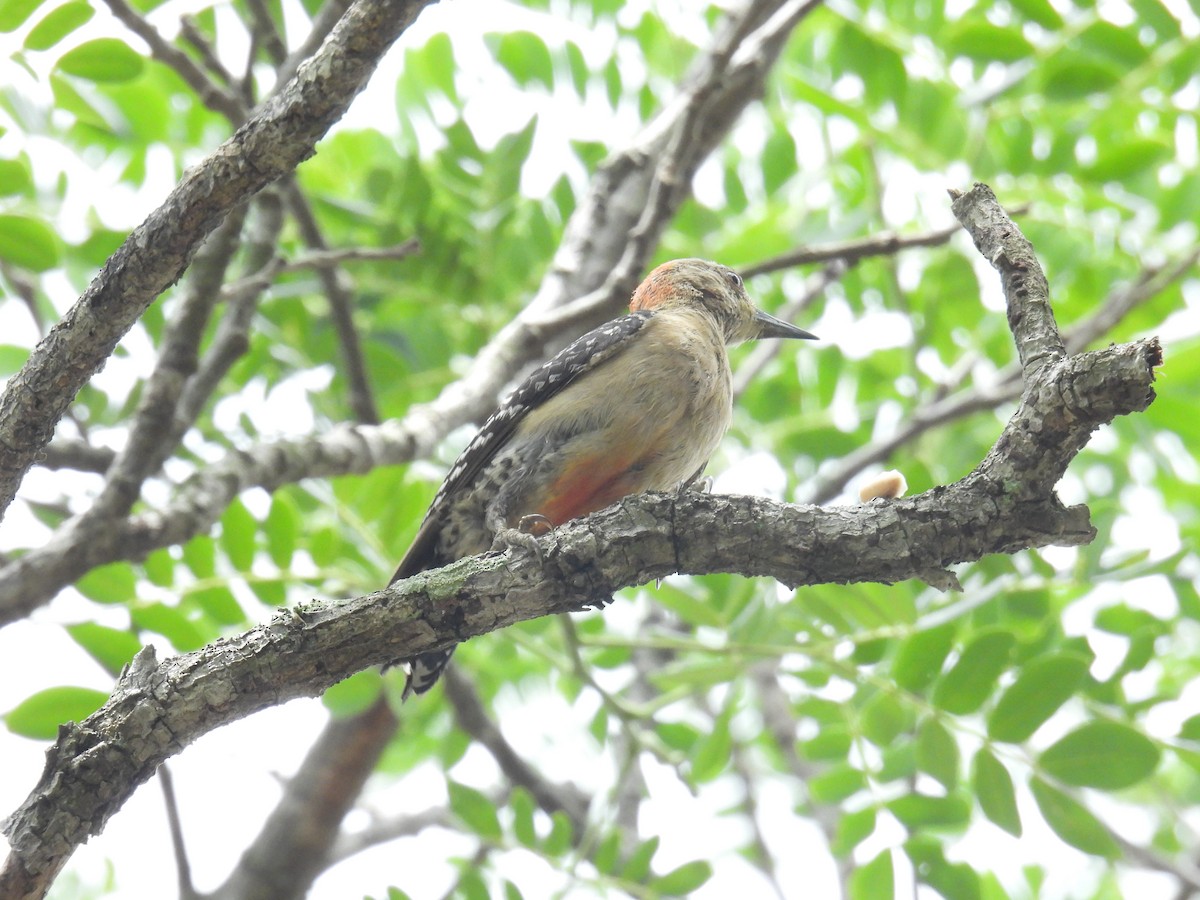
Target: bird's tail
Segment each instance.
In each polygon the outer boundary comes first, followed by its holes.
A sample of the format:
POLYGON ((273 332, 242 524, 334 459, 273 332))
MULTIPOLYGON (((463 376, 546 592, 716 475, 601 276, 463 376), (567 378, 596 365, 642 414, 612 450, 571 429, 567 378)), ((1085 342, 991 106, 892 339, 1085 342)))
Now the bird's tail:
POLYGON ((406 661, 408 672, 406 683, 402 696, 403 701, 413 694, 421 694, 429 690, 437 681, 448 664, 456 648, 452 646, 446 649, 426 652, 406 661))

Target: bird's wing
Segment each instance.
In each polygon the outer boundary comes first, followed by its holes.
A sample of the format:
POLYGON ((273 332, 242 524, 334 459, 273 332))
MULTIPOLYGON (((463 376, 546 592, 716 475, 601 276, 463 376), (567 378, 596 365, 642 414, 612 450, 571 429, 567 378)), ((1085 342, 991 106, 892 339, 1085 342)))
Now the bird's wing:
POLYGON ((486 421, 452 466, 435 497, 419 531, 389 584, 428 568, 437 538, 443 523, 442 512, 459 490, 467 488, 507 441, 524 418, 581 376, 618 354, 656 313, 647 309, 621 317, 589 331, 532 372, 499 406, 486 421))

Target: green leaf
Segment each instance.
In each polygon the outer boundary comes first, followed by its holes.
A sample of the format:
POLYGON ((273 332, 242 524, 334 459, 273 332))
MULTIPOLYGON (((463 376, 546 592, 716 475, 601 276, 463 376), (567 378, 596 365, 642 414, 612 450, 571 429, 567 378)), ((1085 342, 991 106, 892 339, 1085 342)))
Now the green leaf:
POLYGON ((839 803, 866 787, 866 778, 863 772, 847 763, 841 763, 824 769, 808 780, 808 793, 814 802, 832 805, 839 803))
POLYGON ((88 572, 75 583, 76 589, 93 601, 101 603, 124 603, 134 599, 136 592, 135 574, 131 565, 124 562, 117 562, 97 567, 88 572))
POLYGON ((899 686, 913 693, 920 693, 930 685, 941 671, 942 666, 952 647, 956 629, 953 623, 948 624, 917 632, 902 642, 892 665, 892 676, 899 686))
POLYGON ((56 69, 67 74, 93 81, 112 83, 132 80, 141 74, 144 64, 143 58, 121 40, 113 38, 97 38, 73 48, 59 59, 56 69))
POLYGON ((684 896, 696 890, 709 880, 712 874, 712 868, 709 862, 699 860, 684 864, 666 874, 651 881, 650 890, 664 896, 684 896))
POLYGON ((378 669, 363 670, 329 687, 322 697, 322 702, 335 716, 346 717, 363 712, 372 706, 382 691, 382 679, 378 669))
POLYGON ((454 896, 463 900, 493 900, 490 894, 486 883, 478 867, 470 867, 464 862, 460 867, 458 881, 453 892, 454 896))
POLYGON ((786 128, 779 127, 771 132, 763 149, 762 160, 764 187, 768 194, 774 194, 799 170, 795 140, 786 128))
POLYGON ((659 836, 654 836, 639 844, 630 855, 621 873, 621 878, 634 883, 641 883, 648 877, 651 867, 652 859, 659 846, 660 840, 659 836))
POLYGON ((619 103, 622 92, 622 79, 620 69, 615 56, 610 58, 604 69, 603 73, 607 97, 611 107, 615 110, 619 103))
POLYGON ((317 567, 323 569, 328 568, 340 560, 342 556, 342 538, 335 528, 328 526, 323 526, 310 533, 308 544, 309 553, 317 567))
POLYGON ((1015 643, 1015 636, 1008 631, 994 630, 981 632, 972 642, 965 647, 956 663, 937 683, 932 698, 935 705, 953 714, 962 715, 977 710, 991 694, 997 680, 1008 664, 1010 655, 1015 643))
POLYGON ((51 48, 66 36, 90 20, 95 12, 88 3, 73 0, 49 12, 27 35, 24 44, 26 50, 41 51, 51 48))
POLYGON ((89 622, 66 626, 67 633, 111 675, 116 676, 142 647, 142 642, 134 635, 127 631, 112 628, 89 622))
POLYGON ((0 377, 6 377, 16 373, 22 368, 29 356, 28 348, 14 345, 0 344, 0 377))
POLYGON ((41 272, 54 268, 59 263, 59 249, 58 240, 53 230, 42 220, 26 216, 6 214, 0 216, 0 258, 16 266, 34 271, 41 272))
POLYGON ((1180 727, 1179 736, 1182 739, 1200 743, 1200 714, 1196 714, 1185 720, 1180 727))
POLYGON ((981 809, 989 820, 1014 836, 1021 837, 1022 830, 1013 781, 1007 769, 985 746, 976 753, 973 763, 973 789, 981 809))
POLYGON ((1050 828, 1065 842, 1087 853, 1112 859, 1119 858, 1120 849, 1107 828, 1089 811, 1080 803, 1035 775, 1029 782, 1037 805, 1050 828))
POLYGON ((488 797, 476 789, 451 781, 447 784, 451 810, 475 833, 490 841, 499 841, 502 834, 496 808, 488 797))
POLYGON ((1121 66, 1131 70, 1145 62, 1152 50, 1139 40, 1136 27, 1132 28, 1122 27, 1101 19, 1091 23, 1076 36, 1073 42, 1075 47, 1093 56, 1104 56, 1121 66))
POLYGON ((561 855, 570 848, 573 830, 569 817, 561 810, 557 810, 552 815, 552 825, 550 833, 542 844, 542 852, 546 855, 552 857, 561 855))
POLYGON ((143 570, 151 583, 159 587, 171 587, 174 581, 175 560, 167 549, 159 549, 150 553, 142 563, 143 570))
MULTIPOLYGON (((32 193, 33 187, 33 181, 27 161, 23 157, 16 159, 0 159, 0 196, 28 195, 32 193)), ((28 356, 28 352, 26 348, 23 352, 28 356)))
POLYGON ((237 572, 248 572, 252 569, 255 553, 255 540, 259 524, 239 498, 234 498, 221 517, 221 526, 220 545, 237 572))
POLYGON ((1062 28, 1064 24, 1062 17, 1048 0, 1010 0, 1013 7, 1027 18, 1048 30, 1053 31, 1062 28))
POLYGON ((727 766, 732 746, 732 739, 729 728, 729 718, 724 712, 715 720, 711 732, 702 738, 692 758, 690 777, 696 783, 703 783, 711 780, 723 772, 727 766))
POLYGON ((179 609, 159 603, 152 603, 135 607, 130 610, 131 618, 136 627, 165 636, 175 649, 181 652, 185 652, 199 648, 207 642, 205 633, 179 609))
POLYGON ((220 625, 239 626, 246 623, 246 616, 233 594, 232 590, 225 584, 196 586, 188 589, 183 596, 185 601, 196 606, 220 625))
POLYGON ((406 55, 406 75, 410 74, 417 78, 422 85, 435 87, 458 106, 459 100, 454 81, 454 75, 458 68, 454 57, 453 44, 448 34, 439 32, 431 35, 424 46, 406 55))
POLYGON ((915 740, 900 740, 882 750, 882 763, 875 776, 882 782, 896 781, 910 778, 917 773, 916 763, 915 740))
POLYGON ((266 578, 268 579, 251 579, 246 583, 259 601, 270 607, 280 607, 287 604, 287 590, 284 582, 279 579, 266 578))
POLYGON ((551 55, 543 39, 537 34, 527 31, 515 31, 499 35, 493 34, 485 35, 485 40, 498 61, 523 88, 533 81, 539 81, 548 89, 553 89, 554 77, 551 55))
POLYGON ((916 756, 918 769, 932 776, 948 790, 952 790, 958 782, 959 752, 957 743, 951 734, 936 718, 928 717, 919 725, 917 733, 916 756))
POLYGON ((1084 681, 1091 661, 1081 654, 1063 653, 1034 659, 1023 667, 1017 679, 1002 695, 987 719, 988 736, 995 741, 1018 743, 1025 741, 1072 696, 1084 681))
POLYGON ((969 822, 971 806, 964 798, 958 795, 943 797, 935 797, 913 793, 896 798, 888 803, 887 807, 897 819, 911 831, 918 831, 931 827, 946 827, 956 829, 964 826, 969 822))
POLYGON ((565 41, 565 53, 572 79, 572 83, 578 97, 582 100, 586 98, 587 85, 590 78, 590 73, 582 51, 574 41, 565 41))
POLYGON ((941 42, 949 53, 984 61, 1014 62, 1033 55, 1035 49, 1018 28, 1001 27, 977 17, 964 17, 948 29, 941 42))
POLYGON ((533 849, 537 847, 537 836, 534 822, 535 804, 533 798, 525 788, 518 786, 513 789, 509 799, 509 806, 513 814, 513 834, 523 846, 533 849))
POLYGON ((1089 166, 1083 167, 1081 171, 1086 178, 1099 182, 1122 180, 1156 167, 1162 162, 1175 156, 1173 148, 1162 140, 1135 138, 1121 141, 1107 140, 1100 144, 1100 150, 1094 162, 1089 166))
POLYGON ((603 838, 593 854, 591 860, 593 864, 600 873, 608 875, 615 874, 616 869, 619 858, 621 834, 618 830, 613 830, 603 838))
POLYGON ((41 4, 42 0, 0 0, 0 32, 7 33, 14 31, 22 25, 41 4))
POLYGON ((919 881, 928 885, 948 900, 980 900, 981 890, 978 875, 965 863, 951 863, 946 860, 941 842, 929 835, 916 835, 905 841, 904 848, 912 863, 919 881))
POLYGON ((877 810, 873 807, 867 807, 861 810, 843 814, 838 821, 834 837, 831 843, 831 850, 836 856, 844 858, 850 854, 856 846, 875 832, 877 817, 877 810))
POLYGON ((1112 790, 1128 787, 1150 776, 1157 767, 1161 755, 1158 748, 1149 738, 1130 727, 1116 722, 1096 721, 1087 723, 1060 739, 1040 755, 1039 764, 1048 773, 1066 784, 1112 790))
POLYGON ((1048 60, 1044 68, 1044 91, 1048 99, 1059 101, 1068 101, 1081 99, 1090 95, 1108 92, 1119 82, 1123 72, 1118 66, 1074 53, 1059 53, 1048 60))
POLYGON ((182 549, 184 562, 196 577, 200 579, 207 579, 215 576, 216 543, 210 536, 201 534, 195 537, 183 545, 182 549))
POLYGON ((40 691, 25 699, 4 716, 7 727, 15 734, 36 739, 54 739, 60 725, 70 721, 81 722, 102 706, 109 696, 104 692, 81 687, 59 686, 40 691))
POLYGON ((911 710, 900 702, 896 696, 888 692, 880 691, 869 700, 861 712, 860 725, 863 735, 874 744, 882 747, 888 745, 911 725, 912 717, 911 710))
POLYGON ((841 760, 847 757, 852 746, 853 736, 846 727, 835 724, 824 726, 814 738, 799 743, 799 749, 805 758, 812 760, 841 760))
POLYGON ((656 733, 665 745, 675 750, 690 752, 699 739, 699 733, 697 729, 684 723, 672 722, 657 722, 654 727, 656 733))
POLYGON ((289 569, 297 544, 300 525, 300 517, 295 504, 286 493, 278 492, 273 495, 271 506, 264 525, 266 535, 268 552, 275 565, 281 569, 289 569))
POLYGON ((891 898, 894 894, 894 874, 891 850, 884 850, 868 863, 855 869, 851 875, 848 892, 850 900, 878 900, 878 898, 891 898))

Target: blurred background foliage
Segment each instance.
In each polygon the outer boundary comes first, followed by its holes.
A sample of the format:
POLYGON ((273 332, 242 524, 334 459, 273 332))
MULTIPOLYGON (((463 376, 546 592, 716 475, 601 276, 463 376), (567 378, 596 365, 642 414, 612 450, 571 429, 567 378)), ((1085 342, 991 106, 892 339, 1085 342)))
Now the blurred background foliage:
MULTIPOLYGON (((695 254, 749 269, 796 249, 888 234, 921 235, 951 224, 946 188, 989 182, 1039 252, 1063 329, 1112 312, 1090 346, 1158 334, 1167 358, 1154 405, 1099 432, 1060 485, 1064 502, 1089 504, 1098 538, 1087 547, 993 556, 959 570, 963 594, 942 594, 919 583, 809 587, 792 594, 765 580, 680 577, 625 593, 605 612, 523 624, 466 644, 454 658, 514 745, 549 777, 575 782, 593 799, 584 836, 476 760, 440 691, 402 708, 402 728, 380 765, 379 784, 441 778, 452 829, 468 837, 445 878, 464 896, 657 895, 728 896, 730 884, 797 897, 804 872, 855 897, 884 897, 909 882, 948 898, 1182 896, 1198 885, 1200 772, 1198 499, 1200 281, 1196 279, 1200 6, 1152 1, 853 2, 823 5, 797 28, 759 106, 752 106, 697 175, 695 190, 656 250, 655 261, 695 254), (690 791, 688 822, 644 814, 632 835, 620 812, 629 786, 649 810, 666 783, 690 791), (1114 312, 1149 277, 1156 289, 1114 312), (531 876, 522 852, 546 862, 531 876), (697 828, 720 835, 686 844, 697 828)), ((295 174, 329 247, 387 248, 418 237, 418 255, 345 263, 368 375, 385 418, 438 395, 536 291, 581 193, 603 159, 670 99, 722 15, 718 6, 554 0, 476 10, 448 2, 425 13, 348 119, 295 174)), ((985 455, 1015 403, 1000 381, 1015 355, 995 277, 961 233, 944 243, 874 255, 848 267, 796 319, 824 343, 781 350, 763 365, 740 399, 732 430, 711 468, 717 488, 853 503, 861 473, 838 466, 844 456, 891 435, 949 396, 977 400, 883 456, 918 492, 962 478, 985 455)), ((38 336, 68 308, 131 227, 233 127, 101 8, 81 0, 0 0, 5 76, 0 82, 0 374, 13 374, 38 336)), ((183 652, 267 618, 276 606, 379 589, 409 542, 443 473, 470 434, 460 429, 427 462, 245 495, 226 510, 214 534, 92 571, 39 615, 112 674, 147 640, 183 652)), ((144 501, 150 508, 222 452, 279 436, 322 432, 351 417, 339 345, 316 270, 283 272, 260 301, 248 347, 144 501)), ((60 436, 116 448, 177 298, 156 302, 60 427, 60 436)), ((245 67, 247 23, 266 13, 294 47, 319 3, 133 3, 135 12, 173 37, 182 12, 233 72, 245 67)), ((97 491, 97 476, 38 470, 1 531, 8 555, 40 544, 97 491)), ((105 679, 64 687, 51 670, 4 718, 10 733, 43 740, 105 699, 105 679)), ((751 294, 773 312, 801 294, 808 268, 788 266, 751 277, 751 294)), ((325 700, 338 715, 365 708, 392 680, 370 672, 337 687, 325 700)), ((296 224, 285 216, 277 251, 287 260, 307 252, 296 224)), ((258 97, 270 90, 275 69, 261 56, 251 70, 258 97)), ((113 850, 116 880, 136 859, 113 850)))

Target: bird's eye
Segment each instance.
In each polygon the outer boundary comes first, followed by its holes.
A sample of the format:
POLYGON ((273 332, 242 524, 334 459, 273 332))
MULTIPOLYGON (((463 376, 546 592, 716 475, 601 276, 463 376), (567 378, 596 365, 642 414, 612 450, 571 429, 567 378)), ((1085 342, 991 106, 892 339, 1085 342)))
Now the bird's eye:
POLYGON ((733 286, 739 289, 743 287, 743 280, 741 276, 732 270, 726 270, 727 277, 733 286))

